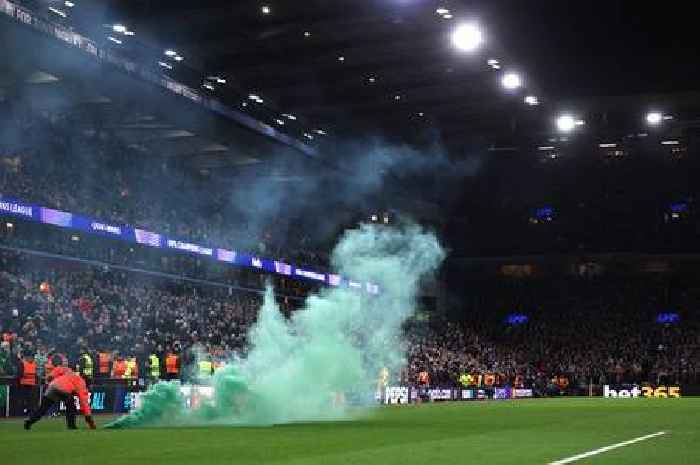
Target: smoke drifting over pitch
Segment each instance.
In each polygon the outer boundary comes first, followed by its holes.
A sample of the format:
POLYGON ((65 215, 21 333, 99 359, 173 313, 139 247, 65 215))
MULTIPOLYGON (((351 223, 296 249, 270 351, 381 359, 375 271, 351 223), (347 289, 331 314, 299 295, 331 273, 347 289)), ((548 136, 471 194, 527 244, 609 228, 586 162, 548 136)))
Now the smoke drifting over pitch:
POLYGON ((350 418, 344 404, 332 402, 336 393, 358 393, 368 404, 374 391, 379 370, 386 366, 394 375, 406 361, 401 346, 401 325, 412 315, 420 280, 437 269, 445 255, 435 236, 413 225, 395 228, 364 225, 345 233, 333 252, 333 264, 337 271, 347 276, 361 276, 379 284, 382 292, 377 296, 345 289, 330 288, 308 298, 303 309, 293 314, 290 320, 285 320, 275 302, 272 289, 268 288, 258 321, 249 334, 250 349, 246 357, 234 359, 213 377, 214 400, 193 410, 185 410, 177 384, 159 383, 146 394, 141 409, 114 422, 111 427, 168 426, 185 426, 209 424, 257 425, 350 418))

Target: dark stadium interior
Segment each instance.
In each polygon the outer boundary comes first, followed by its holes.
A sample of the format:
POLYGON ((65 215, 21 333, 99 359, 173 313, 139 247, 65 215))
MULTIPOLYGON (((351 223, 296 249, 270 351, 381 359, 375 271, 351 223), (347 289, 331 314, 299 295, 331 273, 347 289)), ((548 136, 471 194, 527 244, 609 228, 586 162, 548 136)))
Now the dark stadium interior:
MULTIPOLYGON (((218 368, 248 355, 267 284, 284 318, 291 321, 310 298, 340 287, 369 299, 383 291, 367 276, 339 276, 336 244, 364 223, 380 231, 404 231, 416 224, 436 235, 448 255, 435 275, 421 280, 413 314, 399 325, 401 334, 387 339, 398 347, 405 365, 387 375, 387 385, 468 390, 518 388, 538 397, 603 395, 603 385, 681 386, 700 393, 700 157, 700 49, 693 18, 675 8, 627 1, 569 2, 386 0, 226 1, 0 0, 0 261, 0 394, 23 385, 29 355, 37 361, 36 385, 45 383, 52 355, 59 354, 85 375, 85 353, 92 361, 89 375, 139 391, 161 378, 197 383, 202 353, 218 368), (464 16, 484 25, 482 49, 465 53, 450 44, 455 23, 464 16), (511 88, 503 79, 514 72, 519 82, 511 88), (102 354, 109 354, 109 367, 102 373, 102 354)), ((0 402, 0 417, 25 415, 29 400, 0 402)))

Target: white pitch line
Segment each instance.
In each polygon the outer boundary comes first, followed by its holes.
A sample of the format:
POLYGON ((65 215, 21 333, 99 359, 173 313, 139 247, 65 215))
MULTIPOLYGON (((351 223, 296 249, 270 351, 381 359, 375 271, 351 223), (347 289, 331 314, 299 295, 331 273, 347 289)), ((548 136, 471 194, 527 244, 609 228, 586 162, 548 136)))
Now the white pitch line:
POLYGON ((596 455, 633 444, 666 434, 663 430, 655 433, 639 437, 633 439, 597 449, 560 460, 548 463, 548 465, 564 465, 589 457, 596 455))

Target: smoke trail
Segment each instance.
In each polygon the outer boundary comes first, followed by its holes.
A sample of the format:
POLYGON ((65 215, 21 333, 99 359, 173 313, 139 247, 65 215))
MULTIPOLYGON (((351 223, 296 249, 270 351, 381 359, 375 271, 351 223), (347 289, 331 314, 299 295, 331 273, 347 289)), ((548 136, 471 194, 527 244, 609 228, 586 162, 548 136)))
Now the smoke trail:
POLYGON ((157 425, 236 424, 255 425, 347 418, 348 414, 343 402, 333 402, 342 394, 356 392, 367 395, 372 393, 380 369, 386 367, 394 374, 405 364, 405 356, 401 349, 401 326, 413 312, 415 299, 421 278, 436 270, 445 255, 435 236, 413 225, 398 228, 364 225, 358 229, 347 231, 335 249, 332 258, 334 267, 345 276, 361 277, 380 285, 381 292, 377 297, 352 289, 328 288, 308 298, 303 309, 293 314, 290 320, 284 319, 277 306, 271 288, 267 290, 257 323, 248 333, 250 349, 246 357, 233 360, 213 378, 214 397, 211 401, 193 410, 185 410, 181 399, 173 393, 173 385, 158 386, 146 395, 141 409, 117 421, 113 426, 127 427, 157 425))

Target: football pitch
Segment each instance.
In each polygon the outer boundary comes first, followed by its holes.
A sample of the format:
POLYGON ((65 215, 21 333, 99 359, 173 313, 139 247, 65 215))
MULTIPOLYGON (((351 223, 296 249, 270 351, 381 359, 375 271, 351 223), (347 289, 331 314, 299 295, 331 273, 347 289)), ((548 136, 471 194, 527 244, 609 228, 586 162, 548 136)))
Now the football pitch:
MULTIPOLYGON (((700 464, 700 398, 666 399, 552 399, 494 402, 471 402, 381 407, 354 421, 289 425, 253 428, 211 427, 204 428, 77 431, 66 431, 62 419, 45 419, 28 432, 23 430, 19 420, 0 421, 0 461, 8 465, 35 464, 105 465, 135 463, 172 465, 183 464, 345 464, 349 465, 430 464, 621 464, 700 464)), ((103 425, 109 418, 101 418, 103 425)))

